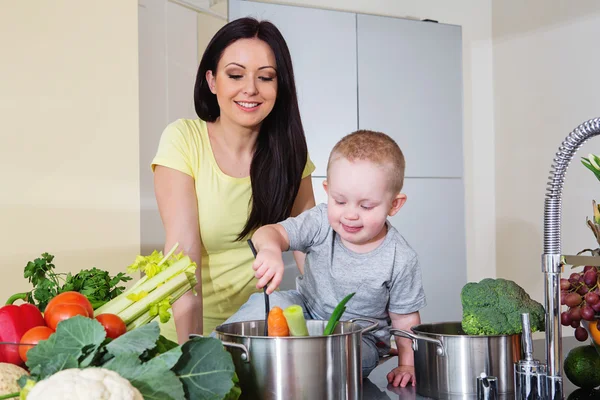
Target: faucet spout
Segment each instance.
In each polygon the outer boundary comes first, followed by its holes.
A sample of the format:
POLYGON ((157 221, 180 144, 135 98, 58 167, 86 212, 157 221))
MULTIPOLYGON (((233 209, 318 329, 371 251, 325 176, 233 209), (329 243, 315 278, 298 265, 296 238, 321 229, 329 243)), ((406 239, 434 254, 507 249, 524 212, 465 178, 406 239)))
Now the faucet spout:
POLYGON ((552 400, 565 398, 562 387, 562 343, 560 317, 560 289, 561 267, 561 242, 562 190, 567 169, 577 150, 590 138, 600 134, 600 118, 595 118, 581 124, 566 137, 559 148, 553 161, 546 193, 544 212, 544 252, 542 256, 542 271, 545 276, 545 300, 546 356, 548 380, 548 398, 552 400))

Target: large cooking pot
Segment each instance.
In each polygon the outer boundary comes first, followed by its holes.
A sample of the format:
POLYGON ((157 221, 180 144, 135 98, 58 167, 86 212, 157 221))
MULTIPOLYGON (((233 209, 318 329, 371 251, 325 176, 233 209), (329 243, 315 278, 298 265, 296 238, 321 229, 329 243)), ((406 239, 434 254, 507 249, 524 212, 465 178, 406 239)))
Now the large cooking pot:
POLYGON ((416 390, 418 395, 439 399, 472 399, 477 395, 476 378, 484 371, 486 375, 497 377, 498 396, 503 399, 514 399, 514 363, 522 358, 520 334, 492 336, 470 336, 463 332, 460 322, 448 322, 444 323, 422 324, 411 328, 412 332, 393 329, 389 330, 393 335, 408 338, 412 340, 415 353, 415 360, 416 390))
POLYGON ((362 334, 374 330, 378 326, 377 321, 364 318, 355 318, 346 322, 339 322, 333 334, 328 336, 321 335, 328 321, 312 320, 306 321, 310 337, 264 337, 264 320, 233 323, 217 326, 216 335, 223 343, 232 356, 240 383, 243 399, 278 400, 294 400, 298 399, 315 400, 358 400, 362 399, 362 383, 361 340, 362 334), (364 321, 368 323, 367 327, 359 325, 356 321, 364 321))

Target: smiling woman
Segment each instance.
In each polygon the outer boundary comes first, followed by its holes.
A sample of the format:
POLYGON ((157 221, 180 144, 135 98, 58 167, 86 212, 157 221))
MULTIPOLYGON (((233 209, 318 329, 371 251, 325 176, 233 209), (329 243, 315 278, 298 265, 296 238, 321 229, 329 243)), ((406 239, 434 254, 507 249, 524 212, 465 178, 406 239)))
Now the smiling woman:
MULTIPOLYGON (((198 265, 198 296, 184 295, 173 307, 178 341, 184 342, 190 333, 210 334, 215 327, 231 315, 257 290, 251 265, 253 256, 244 240, 260 226, 281 221, 315 205, 310 175, 315 169, 308 156, 306 143, 298 106, 290 53, 280 31, 271 23, 248 18, 231 21, 217 32, 208 45, 199 66, 194 93, 195 106, 199 119, 175 121, 165 129, 152 165, 155 173, 155 191, 161 217, 166 233, 165 250, 177 242, 198 265)), ((302 269, 303 256, 297 255, 297 261, 302 269)), ((168 329, 162 331, 169 336, 168 329)))

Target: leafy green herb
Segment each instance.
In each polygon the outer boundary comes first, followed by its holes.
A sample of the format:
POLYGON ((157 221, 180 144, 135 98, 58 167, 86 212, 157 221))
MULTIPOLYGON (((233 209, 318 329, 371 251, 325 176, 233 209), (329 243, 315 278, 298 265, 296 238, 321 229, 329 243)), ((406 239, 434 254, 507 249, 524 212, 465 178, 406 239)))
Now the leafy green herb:
POLYGON ((58 294, 68 291, 74 291, 84 294, 90 301, 94 309, 98 308, 124 291, 125 286, 117 286, 122 282, 126 282, 133 279, 122 272, 111 278, 108 272, 97 268, 85 269, 74 275, 70 273, 56 273, 53 262, 54 256, 44 252, 41 257, 27 263, 24 272, 24 276, 34 287, 30 292, 15 294, 6 303, 10 304, 18 299, 22 299, 37 306, 43 312, 49 301, 58 294))
MULTIPOLYGON (((237 400, 241 394, 231 356, 217 339, 205 337, 195 338, 180 346, 160 336, 158 324, 153 322, 128 332, 114 340, 107 340, 102 326, 98 321, 80 316, 76 316, 58 324, 57 331, 46 340, 40 342, 28 352, 28 365, 31 375, 28 380, 39 381, 59 371, 70 368, 100 367, 111 369, 130 381, 142 394, 145 399, 185 400, 190 399, 209 400, 237 400)), ((22 377, 19 382, 23 387, 27 382, 27 377, 22 377)))

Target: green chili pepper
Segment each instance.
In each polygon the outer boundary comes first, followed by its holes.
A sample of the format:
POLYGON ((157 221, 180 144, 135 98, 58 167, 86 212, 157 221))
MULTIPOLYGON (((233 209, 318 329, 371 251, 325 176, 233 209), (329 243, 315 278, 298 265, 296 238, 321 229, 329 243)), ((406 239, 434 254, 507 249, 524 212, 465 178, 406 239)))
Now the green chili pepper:
POLYGON ((328 335, 332 334, 339 320, 345 311, 346 309, 345 305, 355 294, 355 292, 348 295, 337 305, 332 314, 328 322, 324 331, 323 335, 328 335))

